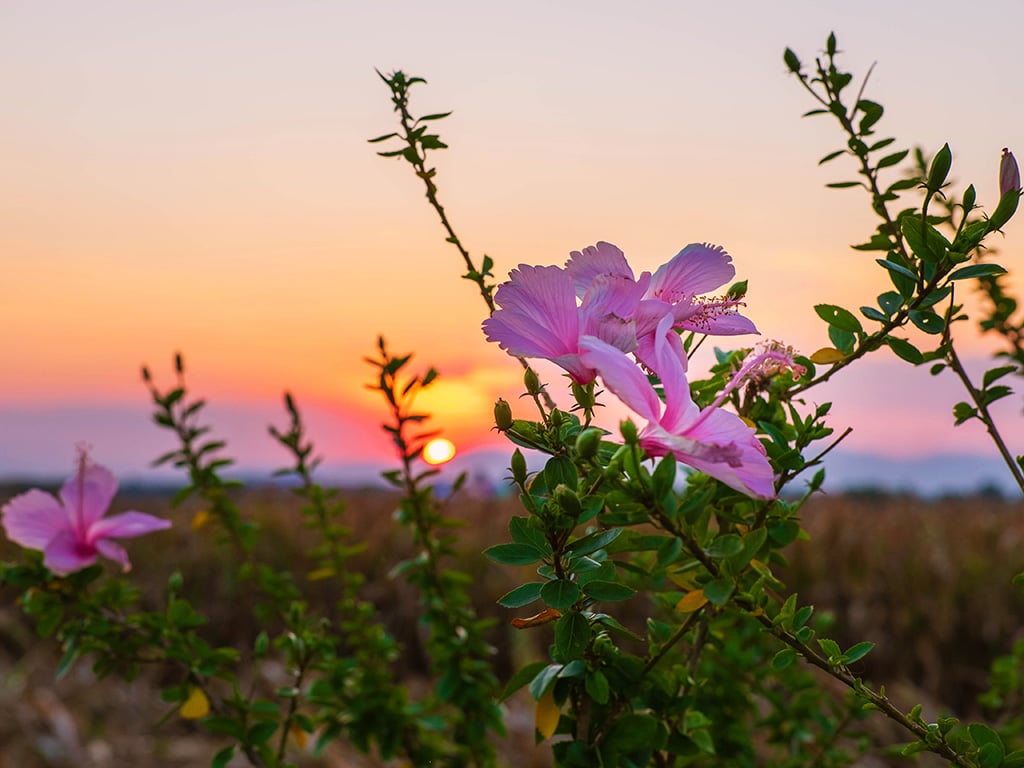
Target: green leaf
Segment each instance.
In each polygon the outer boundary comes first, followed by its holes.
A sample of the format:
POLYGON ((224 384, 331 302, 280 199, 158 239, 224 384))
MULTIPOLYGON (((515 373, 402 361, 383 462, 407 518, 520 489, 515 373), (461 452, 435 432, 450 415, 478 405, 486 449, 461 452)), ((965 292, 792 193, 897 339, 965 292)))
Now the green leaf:
POLYGON ((779 651, 772 659, 771 664, 772 668, 779 671, 784 669, 791 665, 797 659, 797 652, 792 648, 787 647, 779 651))
POLYGON ((278 728, 278 724, 276 720, 271 720, 256 723, 249 728, 247 736, 247 740, 249 744, 261 744, 269 740, 278 728))
POLYGON ((991 369, 985 372, 983 376, 983 388, 987 387, 994 382, 1007 375, 1018 371, 1018 366, 1014 365, 1010 365, 991 369))
POLYGON ((968 403, 961 401, 954 405, 953 409, 953 413, 955 420, 955 426, 958 426, 968 420, 977 416, 977 409, 968 403))
POLYGON ((222 749, 215 754, 211 762, 211 768, 225 768, 234 756, 236 748, 235 745, 231 745, 222 749))
POLYGON ((903 297, 898 293, 894 291, 888 291, 878 296, 877 299, 878 304, 887 315, 891 315, 900 309, 904 303, 903 297))
POLYGON ((609 686, 607 678, 600 670, 587 671, 585 679, 585 688, 588 695, 598 704, 606 704, 609 699, 609 686))
POLYGON ((518 587, 508 592, 497 601, 499 605, 508 608, 517 608, 531 603, 539 599, 544 582, 529 582, 518 587))
POLYGON ((846 663, 853 663, 865 657, 873 648, 875 644, 871 642, 865 641, 851 646, 845 653, 846 663))
POLYGON ((524 544, 513 543, 509 544, 501 544, 493 546, 484 551, 484 555, 495 562, 506 565, 529 565, 542 560, 546 555, 534 546, 524 544))
POLYGON ((921 364, 924 360, 924 356, 916 347, 906 340, 891 336, 886 336, 884 341, 897 356, 915 365, 921 364))
POLYGON ((854 187, 859 186, 863 186, 862 182, 852 181, 845 182, 837 182, 831 183, 824 185, 828 188, 838 189, 842 189, 854 187))
POLYGON ((534 699, 539 700, 555 680, 563 667, 561 664, 550 664, 544 667, 541 663, 543 667, 533 678, 529 685, 529 690, 534 699))
POLYGON ((567 609, 574 605, 580 596, 580 588, 573 582, 562 579, 546 582, 540 591, 540 596, 548 606, 561 610, 567 609))
POLYGON ((569 544, 566 550, 576 556, 589 554, 606 547, 619 537, 623 530, 622 528, 613 528, 605 531, 598 531, 587 535, 569 544))
POLYGON ((999 265, 990 263, 983 264, 974 264, 957 269, 948 276, 947 280, 951 281, 979 277, 993 276, 1006 273, 1006 269, 999 265))
POLYGON ((886 259, 877 259, 876 262, 892 273, 901 275, 915 282, 917 281, 917 277, 912 271, 901 265, 886 259))
POLYGON ((529 664, 516 672, 506 684, 502 692, 499 700, 503 701, 513 693, 521 688, 536 678, 537 676, 546 666, 544 662, 538 661, 529 664))
POLYGON ((853 333, 862 332, 862 327, 858 319, 851 313, 847 310, 835 305, 823 304, 814 305, 814 309, 818 316, 831 325, 845 331, 853 333))
POLYGON ((543 471, 547 488, 553 491, 559 484, 563 484, 573 490, 577 490, 578 478, 576 467, 568 457, 562 456, 556 456, 548 460, 543 471))
POLYGON ((551 553, 551 548, 542 531, 529 524, 529 518, 514 515, 509 521, 509 531, 514 543, 530 546, 547 555, 551 553))
POLYGON ((830 153, 825 156, 818 161, 819 166, 824 164, 846 153, 847 150, 842 149, 830 153))
POLYGON ((840 647, 835 641, 827 638, 819 638, 817 642, 823 653, 830 659, 838 659, 842 654, 840 647))
POLYGON ((937 334, 942 333, 946 325, 944 319, 935 313, 929 310, 916 310, 909 310, 909 317, 912 323, 918 328, 928 334, 937 334))
POLYGON ((710 545, 705 550, 706 554, 712 558, 719 559, 731 557, 743 551, 744 547, 743 541, 737 534, 725 534, 714 539, 710 545))
POLYGON ((589 597, 595 600, 604 601, 619 601, 628 599, 635 594, 635 590, 625 585, 616 582, 601 580, 588 581, 583 588, 583 592, 589 597))
POLYGON ((711 603, 717 606, 724 605, 728 600, 732 594, 735 586, 733 580, 727 577, 719 577, 705 584, 703 588, 705 595, 711 603))
POLYGON ((636 713, 630 713, 622 716, 613 724, 607 733, 605 748, 625 753, 654 748, 659 729, 658 723, 651 715, 636 713))
POLYGON ((869 306, 860 306, 860 312, 869 319, 883 323, 887 322, 889 318, 886 315, 874 308, 869 306))
POLYGON ((941 261, 950 248, 950 244, 942 234, 929 224, 925 224, 919 215, 907 215, 902 217, 900 224, 903 237, 916 255, 924 261, 935 262, 941 261))
POLYGON ((908 154, 910 150, 904 150, 888 155, 880 159, 876 165, 876 169, 880 169, 896 165, 902 161, 908 154))
POLYGON ((666 496, 672 492, 677 470, 675 456, 669 452, 658 463, 652 474, 652 482, 653 488, 656 498, 660 499, 666 496))
POLYGON ((588 620, 580 612, 570 612, 561 617, 555 624, 555 645, 562 659, 566 661, 579 658, 587 648, 592 634, 588 620))

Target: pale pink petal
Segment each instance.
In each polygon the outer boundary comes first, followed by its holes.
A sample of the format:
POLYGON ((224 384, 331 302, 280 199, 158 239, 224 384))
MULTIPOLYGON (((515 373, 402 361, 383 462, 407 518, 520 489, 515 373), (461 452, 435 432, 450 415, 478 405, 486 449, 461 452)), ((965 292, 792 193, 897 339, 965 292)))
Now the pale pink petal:
POLYGON ((603 241, 593 246, 586 247, 581 251, 572 251, 565 267, 566 271, 572 279, 577 295, 582 297, 597 277, 603 275, 623 277, 634 283, 634 274, 623 253, 618 247, 603 241))
POLYGON ((96 542, 96 548, 100 554, 107 558, 116 562, 121 566, 123 572, 127 572, 131 570, 131 564, 127 552, 123 547, 108 539, 104 539, 96 542))
POLYGON ((649 366, 658 377, 662 384, 665 397, 665 410, 658 422, 670 432, 678 434, 683 420, 696 412, 696 407, 693 403, 685 373, 684 355, 679 337, 672 328, 672 315, 665 315, 660 321, 653 335, 653 361, 649 366))
POLYGON ((735 269, 731 262, 731 256, 720 247, 708 244, 690 244, 655 272, 648 293, 648 297, 657 297, 674 304, 685 296, 693 296, 709 292, 721 286, 734 277, 735 269))
POLYGON ((52 539, 62 532, 70 529, 70 522, 66 511, 55 497, 50 494, 37 489, 33 489, 12 498, 2 509, 2 524, 8 539, 19 545, 30 549, 43 550, 52 539))
POLYGON ((132 538, 152 532, 169 528, 171 525, 170 521, 144 513, 134 511, 130 511, 101 519, 92 525, 88 532, 88 539, 92 542, 97 542, 102 539, 113 538, 132 538))
POLYGON ((633 319, 646 289, 643 285, 627 278, 605 275, 598 275, 585 291, 581 304, 581 310, 585 313, 613 314, 627 320, 633 319))
POLYGON ((79 539, 72 530, 68 529, 61 532, 49 542, 44 552, 44 565, 56 574, 65 575, 89 566, 97 560, 96 548, 79 539))
POLYGON ((774 473, 762 445, 756 436, 754 429, 746 425, 740 417, 728 411, 715 408, 701 414, 701 419, 697 426, 686 433, 688 437, 707 443, 715 443, 722 446, 730 445, 739 455, 730 456, 725 462, 709 462, 700 458, 687 463, 743 493, 765 499, 775 498, 774 473))
POLYGON ((84 452, 80 458, 78 471, 63 485, 60 494, 73 525, 80 525, 79 530, 84 533, 94 522, 105 514, 116 492, 118 484, 113 474, 106 468, 89 462, 84 452))
POLYGON ((494 296, 500 308, 482 324, 487 340, 494 341, 511 354, 523 356, 552 358, 577 352, 576 342, 579 336, 579 317, 572 282, 564 271, 556 267, 535 267, 520 265, 518 269, 510 271, 510 281, 501 285, 494 296))
POLYGON ((656 422, 660 416, 661 402, 649 381, 634 362, 621 351, 601 340, 594 337, 585 336, 580 339, 581 361, 591 368, 596 369, 606 387, 631 409, 649 421, 656 422))
POLYGON ((748 334, 760 334, 751 320, 739 314, 724 314, 716 316, 704 317, 698 320, 681 322, 676 327, 683 329, 711 335, 726 336, 748 334))

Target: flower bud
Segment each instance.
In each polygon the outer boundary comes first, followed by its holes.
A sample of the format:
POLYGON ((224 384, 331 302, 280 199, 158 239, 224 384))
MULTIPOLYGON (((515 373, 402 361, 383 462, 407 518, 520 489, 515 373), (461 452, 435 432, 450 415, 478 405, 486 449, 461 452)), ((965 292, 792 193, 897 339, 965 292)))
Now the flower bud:
POLYGON ((495 404, 494 409, 494 417, 496 426, 498 430, 503 432, 509 430, 513 423, 512 412, 509 403, 500 397, 495 404))
POLYGON ((1021 183, 1019 167, 1012 153, 1007 148, 1003 148, 1000 166, 999 181, 1000 197, 1004 196, 1008 191, 1021 189, 1021 183))
POLYGON ((636 426, 629 418, 620 422, 620 430, 624 439, 627 444, 635 444, 638 439, 638 434, 636 426))
POLYGON ((517 448, 512 455, 510 464, 510 468, 514 482, 518 485, 522 485, 526 482, 527 476, 527 467, 525 459, 521 451, 517 448))
POLYGON ((561 508, 569 515, 574 518, 578 518, 582 512, 581 504, 578 496, 572 489, 562 483, 555 487, 553 496, 561 508))
POLYGON ((602 435, 602 430, 591 427, 581 432, 577 437, 575 446, 577 454, 583 459, 589 459, 594 457, 597 453, 599 448, 602 435))
POLYGON ((542 391, 539 379, 535 371, 531 368, 527 368, 524 374, 524 384, 529 395, 534 397, 539 395, 542 391))

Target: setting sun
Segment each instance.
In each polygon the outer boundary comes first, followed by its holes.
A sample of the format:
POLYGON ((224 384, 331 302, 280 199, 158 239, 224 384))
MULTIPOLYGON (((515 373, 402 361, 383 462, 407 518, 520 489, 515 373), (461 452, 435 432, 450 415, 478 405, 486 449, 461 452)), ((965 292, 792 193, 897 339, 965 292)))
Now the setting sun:
POLYGON ((433 465, 438 465, 443 464, 449 461, 455 456, 456 450, 454 444, 449 440, 445 438, 435 438, 426 444, 423 450, 423 458, 426 463, 433 465))

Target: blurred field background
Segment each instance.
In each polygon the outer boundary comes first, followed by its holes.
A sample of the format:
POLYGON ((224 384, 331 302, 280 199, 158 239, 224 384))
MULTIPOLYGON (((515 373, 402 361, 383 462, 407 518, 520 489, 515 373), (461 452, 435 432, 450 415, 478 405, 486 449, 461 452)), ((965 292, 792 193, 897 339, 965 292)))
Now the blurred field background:
MULTIPOLYGON (((802 509, 802 520, 813 541, 796 543, 788 552, 790 567, 782 579, 835 622, 832 634, 844 647, 862 639, 878 643, 862 667, 870 680, 884 684, 891 698, 905 708, 924 701, 926 718, 950 712, 962 717, 984 717, 976 698, 985 689, 991 660, 1010 651, 1024 624, 1024 600, 1010 580, 1024 565, 1024 504, 992 495, 922 499, 868 492, 817 496, 802 509)), ((160 724, 168 709, 159 699, 158 686, 171 682, 145 672, 134 683, 95 680, 87 664, 79 662, 63 680, 54 679, 58 654, 54 641, 37 639, 15 603, 16 591, 3 586, 0 597, 0 768, 204 766, 224 741, 206 735, 199 726, 173 716, 160 724)), ((211 526, 192 531, 195 504, 169 510, 169 493, 124 490, 115 500, 113 511, 134 508, 174 519, 173 530, 129 543, 134 575, 151 607, 157 605, 169 573, 179 569, 185 576, 185 593, 213 619, 203 632, 211 642, 249 647, 258 629, 250 612, 252 602, 239 587, 211 526)), ((378 607, 380 617, 404 648, 399 672, 414 692, 428 686, 415 593, 388 573, 396 563, 413 555, 407 534, 392 519, 398 497, 381 490, 346 490, 347 522, 366 549, 354 562, 368 577, 364 596, 378 607)), ((481 614, 499 619, 493 635, 498 676, 504 682, 518 665, 532 660, 551 639, 548 627, 524 632, 511 629, 508 619, 530 612, 502 610, 494 601, 517 583, 514 570, 490 563, 479 552, 497 541, 519 503, 514 499, 462 493, 450 500, 449 514, 464 521, 461 568, 473 575, 473 596, 481 614)), ((305 573, 303 554, 311 536, 302 526, 297 501, 286 489, 268 488, 242 491, 242 508, 262 523, 261 555, 305 573)), ((534 747, 532 701, 515 696, 508 705, 509 738, 500 750, 507 765, 528 768, 549 765, 547 746, 534 747)), ((338 746, 300 763, 309 766, 373 766, 378 764, 338 746)), ((878 715, 861 724, 882 746, 906 740, 878 715)), ((644 605, 623 603, 624 622, 643 632, 644 605)), ((881 746, 861 759, 863 768, 903 764, 885 756, 881 746)), ((284 670, 265 663, 258 671, 265 684, 278 685, 284 670)), ((310 584, 328 605, 333 603, 331 581, 310 584)), ((0 543, 0 558, 15 558, 14 548, 0 543)), ((23 488, 0 488, 0 499, 6 499, 23 488)), ((942 765, 925 757, 917 765, 942 765)))

